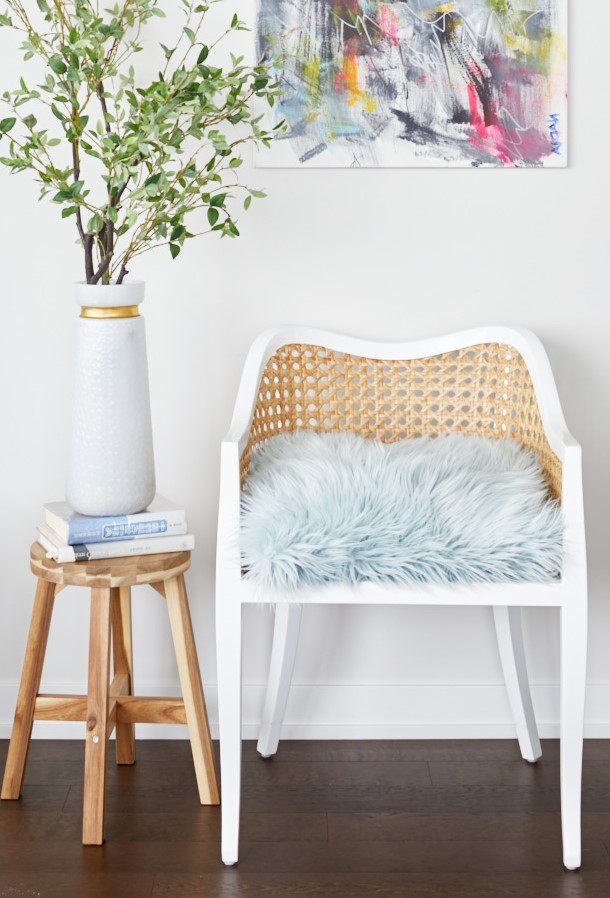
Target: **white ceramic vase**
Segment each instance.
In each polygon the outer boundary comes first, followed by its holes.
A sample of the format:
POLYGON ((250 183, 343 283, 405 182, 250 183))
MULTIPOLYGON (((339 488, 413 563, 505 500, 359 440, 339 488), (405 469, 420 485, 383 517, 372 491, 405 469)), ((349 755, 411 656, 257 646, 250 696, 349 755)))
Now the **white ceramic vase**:
POLYGON ((65 492, 67 502, 79 513, 95 516, 129 514, 142 511, 153 499, 155 492, 154 462, 144 319, 140 316, 138 307, 144 297, 144 282, 132 281, 121 285, 76 285, 76 298, 81 307, 81 315, 77 321, 73 373, 71 426, 68 467, 65 492))

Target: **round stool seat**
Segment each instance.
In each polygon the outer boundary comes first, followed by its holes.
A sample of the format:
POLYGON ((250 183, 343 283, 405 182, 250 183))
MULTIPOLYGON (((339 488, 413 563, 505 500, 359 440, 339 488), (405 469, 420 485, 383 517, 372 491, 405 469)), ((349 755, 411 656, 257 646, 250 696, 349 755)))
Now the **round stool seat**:
POLYGON ((187 551, 131 556, 66 563, 58 563, 48 558, 45 550, 39 543, 34 543, 31 548, 30 563, 32 572, 39 578, 58 584, 100 588, 114 588, 148 584, 170 579, 184 573, 190 566, 191 552, 187 551))

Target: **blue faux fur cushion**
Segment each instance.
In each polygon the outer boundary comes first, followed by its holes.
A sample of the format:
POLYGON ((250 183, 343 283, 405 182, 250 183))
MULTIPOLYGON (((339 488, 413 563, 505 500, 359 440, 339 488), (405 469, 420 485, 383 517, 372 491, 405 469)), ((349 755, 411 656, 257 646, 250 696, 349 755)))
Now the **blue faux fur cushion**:
POLYGON ((338 582, 450 582, 547 581, 560 574, 563 528, 561 510, 550 497, 537 458, 515 441, 453 435, 432 440, 421 438, 388 444, 350 434, 305 432, 277 436, 256 447, 242 495, 241 548, 245 576, 263 588, 287 589, 338 582))

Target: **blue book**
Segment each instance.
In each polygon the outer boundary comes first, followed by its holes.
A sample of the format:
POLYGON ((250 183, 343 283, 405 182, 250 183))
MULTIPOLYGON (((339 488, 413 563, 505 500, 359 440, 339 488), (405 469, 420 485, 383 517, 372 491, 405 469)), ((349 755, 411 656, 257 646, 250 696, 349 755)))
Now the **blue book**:
POLYGON ((144 538, 101 543, 95 543, 68 545, 46 524, 41 524, 38 529, 38 541, 47 552, 47 557, 56 560, 59 564, 100 559, 186 551, 191 551, 194 546, 194 538, 192 534, 186 534, 156 537, 152 539, 144 538))
POLYGON ((100 517, 85 516, 77 513, 66 502, 55 502, 44 505, 45 522, 67 545, 72 545, 156 537, 163 537, 185 534, 188 530, 185 510, 158 495, 144 512, 131 515, 100 517))

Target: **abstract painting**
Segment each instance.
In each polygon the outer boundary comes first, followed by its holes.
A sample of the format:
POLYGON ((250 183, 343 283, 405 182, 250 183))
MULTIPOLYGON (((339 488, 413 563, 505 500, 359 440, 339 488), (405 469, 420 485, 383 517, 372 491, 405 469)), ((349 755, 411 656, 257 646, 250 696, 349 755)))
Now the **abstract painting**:
POLYGON ((567 0, 454 0, 448 2, 425 0, 260 0, 258 23, 258 50, 273 62, 274 72, 281 84, 281 96, 270 115, 286 122, 286 133, 272 144, 271 152, 259 154, 257 164, 267 166, 352 167, 390 166, 559 167, 566 166, 567 110, 567 0))

